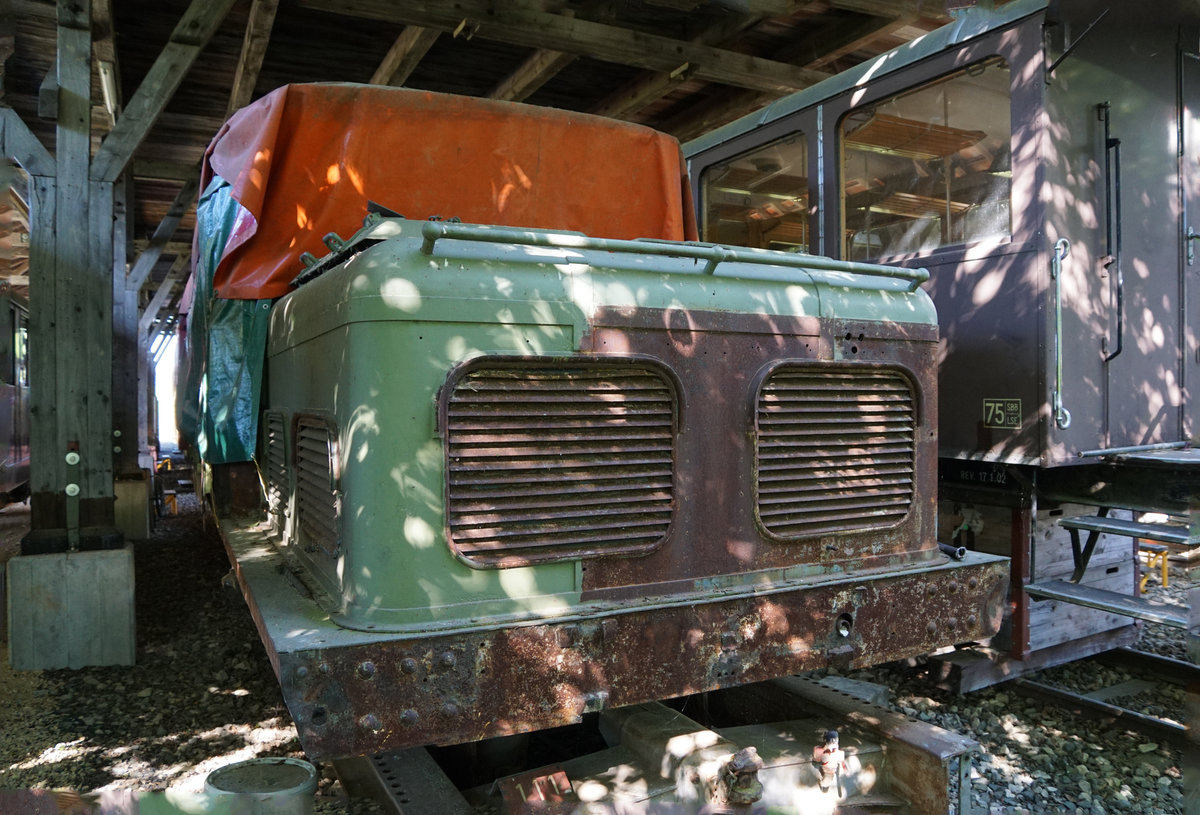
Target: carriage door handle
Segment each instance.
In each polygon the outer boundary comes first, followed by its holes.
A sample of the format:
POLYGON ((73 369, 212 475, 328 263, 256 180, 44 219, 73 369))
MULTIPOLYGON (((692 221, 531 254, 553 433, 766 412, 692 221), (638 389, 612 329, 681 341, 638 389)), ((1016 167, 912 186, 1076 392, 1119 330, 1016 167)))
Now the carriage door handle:
POLYGON ((1186 261, 1188 266, 1193 265, 1195 260, 1195 251, 1193 243, 1194 240, 1200 239, 1200 232, 1196 232, 1190 225, 1187 228, 1185 242, 1187 247, 1186 254, 1186 261))

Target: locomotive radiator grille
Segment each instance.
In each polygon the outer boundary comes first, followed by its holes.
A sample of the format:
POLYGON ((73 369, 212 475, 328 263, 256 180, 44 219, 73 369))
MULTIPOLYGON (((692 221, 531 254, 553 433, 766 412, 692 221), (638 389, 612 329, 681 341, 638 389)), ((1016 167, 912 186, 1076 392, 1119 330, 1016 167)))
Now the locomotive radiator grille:
POLYGON ((911 380, 897 371, 858 365, 831 366, 786 366, 773 371, 759 390, 757 412, 757 512, 762 527, 772 536, 786 540, 891 527, 905 518, 913 499, 916 407, 911 380))
POLYGON ((284 515, 287 506, 288 478, 286 463, 286 443, 284 418, 280 413, 266 413, 265 421, 266 433, 266 486, 268 511, 275 515, 284 515))
POLYGON ((339 498, 337 490, 337 454, 334 434, 328 424, 320 420, 302 418, 297 422, 295 457, 298 524, 308 543, 314 544, 327 555, 335 557, 340 551, 339 520, 339 498))
POLYGON ((450 544, 459 554, 485 566, 510 566, 548 560, 648 551, 663 541, 672 521, 674 499, 673 486, 676 392, 668 378, 646 364, 589 363, 530 366, 527 361, 521 369, 502 367, 475 368, 456 382, 444 406, 447 478, 447 516, 450 544))

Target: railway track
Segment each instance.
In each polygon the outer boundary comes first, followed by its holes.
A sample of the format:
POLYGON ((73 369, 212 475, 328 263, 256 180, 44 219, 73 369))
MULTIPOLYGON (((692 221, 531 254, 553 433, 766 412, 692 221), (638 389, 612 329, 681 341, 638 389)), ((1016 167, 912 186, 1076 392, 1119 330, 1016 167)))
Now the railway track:
POLYGON ((967 812, 971 756, 980 746, 972 739, 902 715, 862 699, 847 686, 797 676, 713 692, 668 707, 657 702, 603 712, 594 724, 608 745, 570 754, 561 730, 550 763, 531 762, 534 768, 464 787, 442 751, 413 748, 334 762, 343 784, 357 796, 372 797, 388 815, 468 815, 472 813, 568 813, 587 803, 590 811, 620 813, 744 813, 761 804, 817 815, 865 815, 904 812, 967 812), (840 745, 832 744, 841 766, 830 771, 817 752, 830 749, 829 732, 840 731, 840 745), (725 790, 730 771, 749 773, 725 790))
POLYGON ((1200 686, 1200 666, 1191 663, 1126 648, 1121 648, 1092 657, 1081 662, 1094 662, 1118 669, 1129 678, 1082 694, 1042 681, 1026 678, 1012 680, 1011 687, 1024 696, 1068 710, 1077 715, 1121 725, 1141 733, 1150 739, 1169 743, 1180 748, 1187 747, 1188 739, 1183 703, 1173 704, 1174 698, 1182 695, 1177 689, 1200 686), (1121 701, 1152 698, 1159 703, 1148 706, 1163 710, 1162 715, 1146 712, 1145 707, 1121 701))

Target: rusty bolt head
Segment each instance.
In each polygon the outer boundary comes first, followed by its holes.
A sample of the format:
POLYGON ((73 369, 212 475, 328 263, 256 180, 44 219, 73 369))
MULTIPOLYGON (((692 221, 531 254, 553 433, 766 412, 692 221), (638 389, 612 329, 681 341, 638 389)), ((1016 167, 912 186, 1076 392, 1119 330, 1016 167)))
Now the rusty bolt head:
POLYGON ((458 716, 460 712, 458 705, 452 702, 445 702, 441 708, 443 715, 451 717, 458 716))
POLYGON ((401 662, 401 669, 404 674, 413 674, 417 671, 418 665, 416 660, 411 657, 406 657, 401 662))
POLYGON ((376 732, 382 730, 382 724, 378 716, 372 713, 369 713, 359 718, 359 725, 364 729, 376 732))
POLYGON ((956 581, 952 580, 948 583, 947 588, 950 593, 955 593, 959 590, 959 585, 956 581))
POLYGON ((966 623, 968 627, 973 627, 977 624, 977 619, 976 615, 972 614, 966 618, 966 623))
POLYGON ((318 667, 318 671, 322 674, 327 675, 331 673, 331 666, 327 663, 321 663, 318 667))
POLYGON ((958 621, 956 617, 951 617, 947 619, 947 624, 950 629, 953 630, 957 629, 958 621))
POLYGON ((438 664, 442 667, 447 669, 452 668, 456 665, 457 658, 454 652, 448 650, 441 653, 438 658, 438 664))
POLYGON ((360 679, 367 680, 372 679, 376 672, 375 665, 370 661, 364 661, 358 666, 357 673, 360 679))
POLYGON ((309 670, 307 666, 301 665, 296 668, 295 673, 295 677, 302 679, 308 676, 309 670))
POLYGON ((735 753, 727 766, 732 772, 737 773, 754 772, 763 768, 763 761, 759 756, 755 747, 751 746, 742 749, 735 753))
POLYGON ((400 724, 405 727, 410 727, 414 726, 419 722, 420 716, 416 710, 411 708, 405 710, 400 714, 399 719, 400 724))
POLYGON ((974 577, 970 577, 968 581, 969 588, 974 589, 978 586, 978 579, 974 577))
POLYGON ((931 620, 927 625, 926 629, 929 634, 936 634, 938 626, 936 622, 931 620))

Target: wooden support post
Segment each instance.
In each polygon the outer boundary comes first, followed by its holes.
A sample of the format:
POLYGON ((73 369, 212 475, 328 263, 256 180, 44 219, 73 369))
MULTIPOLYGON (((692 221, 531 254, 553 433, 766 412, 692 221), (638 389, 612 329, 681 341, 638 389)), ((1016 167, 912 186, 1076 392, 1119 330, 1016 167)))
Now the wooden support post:
MULTIPOLYGON (((58 0, 56 90, 58 115, 53 176, 30 174, 31 250, 30 356, 31 372, 31 551, 9 561, 8 586, 15 601, 9 623, 13 636, 10 658, 16 668, 42 669, 104 664, 132 664, 135 654, 132 548, 123 547, 114 526, 112 365, 113 343, 114 184, 109 180, 91 180, 91 0, 58 0)), ((28 130, 8 116, 3 120, 5 152, 18 146, 35 166, 44 158, 28 143, 28 130)))
POLYGON ((130 179, 127 173, 117 182, 114 209, 112 283, 113 315, 113 419, 114 437, 114 471, 117 479, 136 476, 140 468, 138 459, 143 435, 140 420, 142 416, 138 398, 138 290, 127 285, 126 239, 126 195, 130 179))

